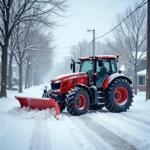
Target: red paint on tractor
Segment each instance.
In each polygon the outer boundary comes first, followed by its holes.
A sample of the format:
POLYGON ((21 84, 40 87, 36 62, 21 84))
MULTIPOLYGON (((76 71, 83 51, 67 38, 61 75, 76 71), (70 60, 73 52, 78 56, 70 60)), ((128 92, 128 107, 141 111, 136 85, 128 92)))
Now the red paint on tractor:
POLYGON ((106 89, 113 80, 118 78, 122 79, 122 78, 126 79, 129 83, 133 83, 131 81, 126 75, 118 73, 115 73, 111 75, 104 81, 102 88, 105 89, 106 89))
POLYGON ((70 78, 70 77, 82 75, 80 76, 88 74, 85 72, 77 72, 79 73, 74 73, 66 74, 58 76, 50 81, 53 82, 54 82, 58 80, 65 80, 70 78))
POLYGON ((114 94, 114 98, 117 103, 121 105, 122 104, 123 104, 127 101, 129 96, 128 93, 127 89, 123 87, 118 87, 120 88, 117 88, 114 94))
MULTIPOLYGON (((98 56, 92 56, 97 58, 100 59, 116 59, 118 58, 114 55, 102 55, 98 56)), ((92 58, 88 57, 82 57, 78 59, 82 61, 89 60, 92 58)))
POLYGON ((59 92, 55 92, 54 90, 53 94, 65 94, 73 88, 76 87, 76 84, 81 84, 88 85, 88 78, 87 73, 81 72, 83 73, 73 73, 65 76, 64 74, 64 76, 60 76, 60 79, 58 75, 57 80, 55 79, 56 80, 51 80, 51 82, 54 82, 58 80, 61 80, 60 90, 59 92))
POLYGON ((55 108, 56 113, 55 116, 56 117, 60 114, 60 110, 59 106, 55 100, 47 98, 37 98, 21 97, 15 96, 15 97, 19 102, 22 108, 23 107, 28 107, 32 109, 37 109, 41 110, 49 108, 52 109, 50 108, 55 108))
POLYGON ((76 104, 78 108, 78 109, 83 110, 86 106, 86 97, 83 95, 79 95, 76 99, 76 104))
POLYGON ((110 80, 108 77, 104 82, 102 88, 105 89, 108 87, 110 80))

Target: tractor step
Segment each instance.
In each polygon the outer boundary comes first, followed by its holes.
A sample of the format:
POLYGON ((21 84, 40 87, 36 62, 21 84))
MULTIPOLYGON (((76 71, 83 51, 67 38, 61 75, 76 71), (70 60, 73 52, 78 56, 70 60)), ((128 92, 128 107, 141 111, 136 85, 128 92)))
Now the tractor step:
POLYGON ((104 103, 103 100, 103 92, 99 90, 97 92, 97 99, 99 103, 104 103))

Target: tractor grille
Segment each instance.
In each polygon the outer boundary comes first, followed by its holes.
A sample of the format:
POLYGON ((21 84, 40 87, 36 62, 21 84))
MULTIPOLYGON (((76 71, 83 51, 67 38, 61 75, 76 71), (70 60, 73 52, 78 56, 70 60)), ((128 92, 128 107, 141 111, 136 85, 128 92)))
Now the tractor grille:
POLYGON ((60 89, 60 84, 62 83, 51 83, 51 89, 54 90, 60 89))

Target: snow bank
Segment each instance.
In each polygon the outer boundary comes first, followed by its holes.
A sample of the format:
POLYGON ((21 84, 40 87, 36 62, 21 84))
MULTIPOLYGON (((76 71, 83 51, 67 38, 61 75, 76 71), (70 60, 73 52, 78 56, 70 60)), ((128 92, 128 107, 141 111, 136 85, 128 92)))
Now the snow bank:
POLYGON ((16 107, 8 111, 9 114, 14 116, 26 119, 42 119, 46 120, 44 119, 54 118, 55 114, 56 113, 55 108, 50 109, 42 110, 35 109, 33 110, 28 107, 18 108, 20 107, 16 107))

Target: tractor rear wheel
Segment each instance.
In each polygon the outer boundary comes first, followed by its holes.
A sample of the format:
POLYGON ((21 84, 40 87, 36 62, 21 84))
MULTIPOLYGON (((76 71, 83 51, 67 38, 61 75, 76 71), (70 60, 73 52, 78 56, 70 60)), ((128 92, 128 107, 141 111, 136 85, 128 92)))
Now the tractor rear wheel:
POLYGON ((67 104, 67 111, 72 115, 79 116, 77 115, 82 115, 86 113, 89 107, 89 101, 90 103, 89 95, 87 91, 81 88, 77 88, 79 87, 75 88, 70 91, 69 92, 67 96, 67 100, 66 98, 67 104))
POLYGON ((133 101, 133 96, 132 87, 131 89, 130 85, 127 80, 123 79, 116 79, 113 83, 112 82, 106 90, 105 93, 105 105, 107 109, 111 112, 118 112, 116 113, 127 111, 131 105, 131 104, 133 101))

